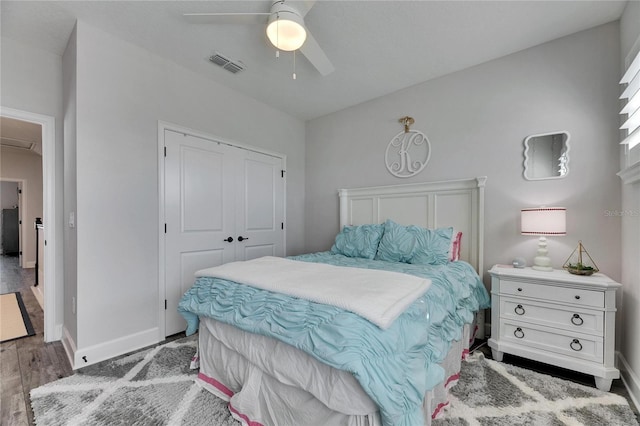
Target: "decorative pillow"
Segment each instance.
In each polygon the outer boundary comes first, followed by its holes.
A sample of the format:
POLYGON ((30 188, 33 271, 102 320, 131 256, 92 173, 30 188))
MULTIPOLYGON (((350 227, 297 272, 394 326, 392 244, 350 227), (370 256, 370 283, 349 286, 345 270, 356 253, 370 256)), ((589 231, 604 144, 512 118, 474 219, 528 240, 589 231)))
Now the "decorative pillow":
POLYGON ((367 224, 369 225, 349 226, 344 226, 342 231, 336 236, 334 244, 331 248, 331 252, 335 254, 341 254, 348 257, 356 257, 368 259, 374 259, 377 251, 379 243, 384 231, 384 226, 379 224, 367 224))
POLYGON ((427 229, 412 225, 408 226, 402 226, 388 219, 384 225, 384 232, 375 258, 379 260, 417 264, 430 264, 434 265, 445 264, 449 261, 453 228, 427 229))
POLYGON ((432 229, 419 228, 415 227, 420 231, 416 233, 416 244, 413 255, 408 263, 415 264, 423 264, 440 265, 449 263, 453 227, 432 229))
POLYGON ((449 252, 449 261, 456 261, 460 260, 461 244, 463 233, 454 229, 452 235, 451 242, 451 246, 449 252))
POLYGON ((409 263, 409 261, 412 257, 416 243, 415 232, 410 232, 410 227, 400 225, 388 219, 384 224, 384 232, 380 241, 375 259, 384 261, 409 263))

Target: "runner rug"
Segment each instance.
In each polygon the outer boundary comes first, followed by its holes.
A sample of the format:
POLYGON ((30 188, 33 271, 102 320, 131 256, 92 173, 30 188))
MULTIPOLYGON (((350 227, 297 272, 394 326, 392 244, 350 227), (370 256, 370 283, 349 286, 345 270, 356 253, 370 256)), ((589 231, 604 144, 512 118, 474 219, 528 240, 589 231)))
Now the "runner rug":
POLYGON ((28 336, 31 336, 35 334, 34 330, 21 296, 19 292, 0 295, 0 342, 4 342, 28 336))
MULTIPOLYGON (((233 426, 240 424, 231 417, 225 402, 199 387, 194 381, 196 372, 189 370, 189 361, 195 352, 196 340, 190 337, 84 368, 72 376, 48 384, 30 391, 36 425, 200 425, 233 426)), ((556 378, 485 359, 480 354, 463 363, 460 380, 453 389, 450 406, 443 412, 445 417, 434 421, 435 425, 637 425, 634 415, 623 397, 556 378)))

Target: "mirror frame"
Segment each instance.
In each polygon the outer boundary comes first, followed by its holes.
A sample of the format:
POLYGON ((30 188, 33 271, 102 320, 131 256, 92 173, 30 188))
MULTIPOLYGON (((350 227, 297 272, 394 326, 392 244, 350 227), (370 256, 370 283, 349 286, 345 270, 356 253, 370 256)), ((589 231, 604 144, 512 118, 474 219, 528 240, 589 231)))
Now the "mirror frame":
POLYGON ((523 175, 525 179, 530 181, 539 180, 559 179, 566 178, 570 170, 569 166, 570 158, 569 156, 570 146, 569 142, 571 137, 568 131, 563 130, 561 131, 557 131, 538 134, 530 135, 525 138, 524 143, 524 163, 523 161, 524 168, 523 175), (529 158, 528 152, 530 147, 529 142, 531 139, 546 136, 552 136, 555 135, 566 135, 566 139, 564 142, 566 149, 565 153, 566 157, 566 174, 558 176, 540 177, 530 177, 527 175, 528 167, 527 165, 529 158))

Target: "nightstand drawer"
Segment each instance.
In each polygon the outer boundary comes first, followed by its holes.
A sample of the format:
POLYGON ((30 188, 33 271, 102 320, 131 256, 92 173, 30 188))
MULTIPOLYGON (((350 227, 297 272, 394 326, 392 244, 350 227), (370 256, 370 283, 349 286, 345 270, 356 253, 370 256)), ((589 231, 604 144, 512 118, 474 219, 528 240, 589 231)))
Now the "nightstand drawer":
POLYGON ((580 334, 562 333, 557 330, 533 326, 529 324, 506 321, 501 321, 501 334, 500 338, 505 341, 524 346, 528 346, 534 349, 545 351, 567 356, 573 358, 578 358, 599 363, 603 363, 603 339, 592 336, 585 336, 580 334))
POLYGON ((552 301, 558 303, 564 303, 576 305, 599 307, 604 307, 604 293, 599 291, 594 291, 556 286, 521 282, 505 280, 501 280, 500 285, 500 293, 552 301))
POLYGON ((594 334, 599 336, 603 336, 604 317, 602 311, 590 311, 586 309, 575 308, 559 305, 547 305, 543 303, 517 298, 503 297, 501 300, 500 313, 502 318, 508 319, 519 322, 531 322, 564 330, 571 332, 594 334))

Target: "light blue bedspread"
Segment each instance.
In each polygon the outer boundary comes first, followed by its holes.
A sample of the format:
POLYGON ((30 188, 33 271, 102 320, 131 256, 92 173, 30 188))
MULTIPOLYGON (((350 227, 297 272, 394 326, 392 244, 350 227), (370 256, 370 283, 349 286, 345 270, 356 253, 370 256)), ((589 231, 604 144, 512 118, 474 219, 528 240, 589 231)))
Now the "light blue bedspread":
POLYGON ((178 306, 179 311, 188 322, 187 335, 193 334, 198 328, 198 315, 207 316, 247 331, 279 339, 307 353, 330 366, 353 373, 365 391, 379 407, 384 426, 412 426, 424 423, 421 407, 425 392, 444 379, 444 370, 436 364, 444 359, 452 341, 461 339, 461 325, 472 322, 474 310, 489 307, 490 301, 487 291, 473 268, 467 262, 452 262, 447 265, 427 266, 362 259, 322 252, 289 258, 295 260, 371 269, 380 269, 406 273, 431 279, 432 284, 428 291, 414 302, 386 331, 359 316, 332 306, 320 304, 219 279, 207 277, 198 278, 192 288, 186 292, 178 306))

